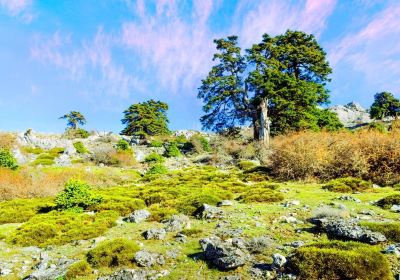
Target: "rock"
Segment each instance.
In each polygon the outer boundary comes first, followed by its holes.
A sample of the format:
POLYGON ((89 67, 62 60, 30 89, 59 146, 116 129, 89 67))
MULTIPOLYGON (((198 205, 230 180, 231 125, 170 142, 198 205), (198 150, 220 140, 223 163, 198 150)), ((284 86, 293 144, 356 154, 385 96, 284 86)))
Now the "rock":
POLYGON ((287 261, 285 256, 281 255, 282 254, 275 253, 275 255, 274 253, 272 257, 273 259, 273 267, 278 268, 280 268, 284 266, 285 265, 287 261))
POLYGON ((134 257, 135 261, 139 266, 146 267, 150 267, 156 264, 162 265, 165 264, 165 261, 163 256, 159 254, 142 250, 137 252, 136 253, 134 257))
POLYGON ((182 243, 186 243, 187 241, 187 236, 181 233, 179 233, 175 236, 175 240, 178 242, 182 243))
POLYGON ((287 208, 288 207, 294 206, 298 206, 300 205, 300 201, 298 200, 294 200, 292 201, 288 201, 283 204, 283 206, 287 208))
POLYGON ((163 220, 164 227, 167 232, 176 232, 181 231, 184 229, 190 228, 190 224, 191 225, 189 217, 183 214, 179 214, 181 215, 173 215, 171 218, 164 221, 163 220))
POLYGON ((253 267, 249 269, 249 274, 253 277, 250 279, 273 279, 272 274, 271 276, 271 271, 265 270, 267 269, 262 269, 259 267, 253 267))
POLYGON ((219 207, 232 206, 233 204, 234 203, 230 200, 223 200, 217 203, 217 207, 219 207))
POLYGON ((400 212, 400 205, 398 205, 394 204, 390 209, 392 211, 396 212, 400 212))
POLYGON ((27 280, 52 280, 60 278, 65 276, 66 271, 67 271, 69 266, 75 262, 74 260, 66 259, 65 258, 59 260, 56 265, 53 265, 49 267, 44 267, 43 265, 39 265, 35 271, 28 276, 23 279, 27 280))
POLYGON ((305 243, 303 241, 299 240, 298 241, 294 241, 286 245, 296 248, 298 248, 305 245, 305 243))
POLYGON ((230 238, 234 237, 238 237, 242 235, 243 231, 243 229, 241 228, 234 228, 234 229, 223 227, 219 227, 217 231, 216 230, 216 235, 220 236, 221 237, 230 237, 230 238))
POLYGON ((141 209, 143 210, 136 210, 128 216, 126 220, 129 222, 135 223, 139 223, 148 219, 151 215, 149 211, 145 209, 141 209))
POLYGON ((146 240, 153 239, 161 240, 165 239, 166 235, 166 233, 165 229, 161 229, 155 228, 154 229, 150 229, 144 232, 143 235, 146 240))
POLYGON ((68 166, 72 165, 71 164, 71 160, 68 154, 64 153, 63 154, 59 156, 59 157, 54 160, 55 164, 55 165, 63 167, 68 166))
POLYGON ((220 238, 214 236, 214 237, 202 239, 199 241, 205 256, 205 259, 215 265, 218 269, 223 270, 228 270, 235 269, 245 264, 249 257, 248 253, 241 249, 235 246, 232 240, 227 240, 223 242, 220 238))
POLYGON ((194 214, 194 216, 195 216, 201 219, 213 219, 222 218, 223 216, 223 211, 217 207, 206 204, 204 204, 196 210, 194 214))
POLYGON ((287 216, 282 216, 281 218, 285 223, 294 224, 299 224, 303 223, 303 222, 299 220, 292 216, 286 217, 287 216))
POLYGON ((218 279, 220 280, 240 280, 242 279, 240 275, 229 275, 227 276, 223 276, 218 279))
POLYGON ((10 274, 11 274, 12 270, 8 268, 0 268, 0 276, 6 276, 10 274))
POLYGON ((179 255, 179 250, 177 249, 173 249, 171 250, 167 250, 166 253, 166 257, 172 259, 176 259, 179 255))
POLYGON ((361 200, 357 198, 355 198, 349 195, 343 195, 341 196, 337 199, 344 201, 352 201, 357 203, 361 203, 361 200))
POLYGON ((370 216, 375 216, 376 214, 373 210, 367 209, 365 209, 361 211, 360 214, 370 216))
POLYGON ((369 123, 373 120, 370 119, 368 111, 358 104, 359 103, 352 102, 345 105, 338 105, 328 108, 329 111, 336 113, 339 119, 343 124, 346 127, 356 127, 363 124, 369 123))
POLYGON ((98 280, 139 280, 156 279, 168 275, 169 273, 168 271, 164 271, 158 272, 154 270, 148 271, 150 270, 140 269, 122 269, 108 276, 99 277, 98 280))
POLYGON ((387 247, 384 251, 384 253, 389 254, 394 254, 398 257, 400 257, 400 243, 396 243, 398 244, 392 244, 387 247))

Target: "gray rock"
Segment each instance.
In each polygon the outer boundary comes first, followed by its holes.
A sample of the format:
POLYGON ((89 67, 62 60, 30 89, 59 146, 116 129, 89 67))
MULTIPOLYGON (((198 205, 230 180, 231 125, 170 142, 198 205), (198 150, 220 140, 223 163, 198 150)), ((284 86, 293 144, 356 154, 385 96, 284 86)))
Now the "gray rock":
POLYGON ((204 204, 196 210, 194 214, 197 217, 201 219, 214 219, 223 218, 223 211, 217 207, 206 204, 204 204))
POLYGON ((169 273, 159 273, 156 271, 150 271, 143 269, 123 269, 118 271, 117 271, 112 274, 108 276, 99 277, 98 280, 142 280, 153 279, 157 279, 168 274, 169 273))
POLYGON ((242 279, 240 275, 229 275, 227 276, 223 276, 218 279, 220 280, 240 280, 242 279))
POLYGON ((396 212, 400 212, 400 205, 398 205, 394 204, 390 209, 392 211, 396 212))
POLYGON ((184 229, 190 228, 190 224, 191 225, 189 217, 183 214, 178 214, 180 215, 173 215, 171 218, 164 221, 163 220, 164 227, 167 232, 176 232, 181 231, 184 229))
POLYGON ((250 279, 273 279, 273 278, 270 271, 266 270, 267 269, 262 269, 258 267, 253 267, 249 269, 249 274, 253 277, 250 279))
POLYGON ((328 108, 329 111, 336 113, 339 119, 343 124, 346 127, 355 127, 362 124, 369 123, 371 122, 368 111, 358 104, 359 103, 352 102, 345 105, 338 105, 328 108))
POLYGON ((187 236, 181 233, 179 233, 175 236, 175 240, 180 243, 186 243, 187 241, 187 236))
POLYGON ((57 263, 56 265, 52 265, 48 267, 44 267, 44 265, 39 265, 35 271, 28 276, 23 279, 30 280, 53 280, 62 277, 64 277, 66 272, 67 271, 69 266, 75 262, 74 260, 66 259, 60 259, 57 263))
POLYGON ((400 243, 396 243, 398 244, 392 244, 387 247, 384 251, 384 253, 389 254, 394 254, 398 257, 400 257, 400 243))
POLYGON ((300 205, 300 201, 298 200, 294 200, 292 201, 288 201, 283 204, 283 205, 285 208, 294 206, 298 206, 300 205))
POLYGON ((146 251, 142 250, 137 252, 136 253, 134 257, 135 261, 139 266, 146 267, 150 267, 156 264, 162 265, 165 264, 165 260, 163 256, 157 253, 147 252, 149 251, 146 251))
POLYGON ((276 253, 272 255, 273 259, 273 267, 278 268, 279 268, 283 267, 286 263, 287 262, 286 257, 280 254, 276 253))
POLYGON ((12 273, 12 270, 9 268, 3 267, 1 268, 0 269, 0 276, 6 276, 12 273))
POLYGON ((232 206, 233 204, 234 203, 230 200, 223 200, 217 203, 217 207, 219 207, 232 206))
POLYGON ((136 210, 127 217, 127 221, 130 222, 135 223, 139 223, 148 219, 151 215, 149 211, 145 209, 141 209, 143 210, 136 210))
POLYGON ((143 235, 146 240, 153 239, 161 240, 165 239, 166 235, 166 233, 165 229, 161 229, 155 228, 154 229, 150 229, 145 231, 143 234, 143 235))
POLYGON ((358 203, 361 203, 361 200, 357 198, 353 197, 349 195, 343 195, 341 196, 337 199, 344 201, 350 201, 358 203))

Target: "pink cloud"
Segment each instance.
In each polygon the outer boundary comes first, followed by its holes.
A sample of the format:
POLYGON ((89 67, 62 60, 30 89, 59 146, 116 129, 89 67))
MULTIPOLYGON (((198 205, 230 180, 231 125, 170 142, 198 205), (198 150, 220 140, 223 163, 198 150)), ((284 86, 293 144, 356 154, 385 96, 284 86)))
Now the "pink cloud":
POLYGON ((0 7, 4 8, 6 10, 12 15, 14 16, 19 14, 23 11, 29 6, 31 5, 32 1, 33 0, 0 0, 0 7))

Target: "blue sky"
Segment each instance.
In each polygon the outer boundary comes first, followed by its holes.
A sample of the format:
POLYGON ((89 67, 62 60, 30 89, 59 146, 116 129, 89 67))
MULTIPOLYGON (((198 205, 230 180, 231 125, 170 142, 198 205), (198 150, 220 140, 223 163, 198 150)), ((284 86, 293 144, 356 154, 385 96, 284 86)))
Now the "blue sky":
POLYGON ((119 132, 122 128, 121 122, 122 112, 131 104, 152 98, 164 101, 170 105, 169 116, 171 129, 200 129, 201 103, 196 97, 201 80, 210 70, 214 48, 212 40, 234 34, 239 36, 241 47, 246 48, 259 41, 263 33, 274 35, 282 33, 290 28, 314 34, 327 53, 333 70, 332 81, 329 85, 332 104, 339 104, 356 101, 367 107, 371 104, 374 93, 386 90, 393 92, 398 98, 400 93, 400 1, 394 0, 216 0, 179 1, 169 0, 153 1, 149 0, 0 0, 0 130, 24 131, 28 128, 45 132, 61 132, 65 127, 65 122, 57 118, 72 110, 81 111, 88 119, 87 129, 119 132))

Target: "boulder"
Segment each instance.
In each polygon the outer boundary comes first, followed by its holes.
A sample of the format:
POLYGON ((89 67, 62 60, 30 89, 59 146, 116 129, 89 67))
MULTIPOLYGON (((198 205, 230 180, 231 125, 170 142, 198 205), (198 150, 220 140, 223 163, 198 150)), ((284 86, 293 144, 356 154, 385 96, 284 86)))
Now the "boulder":
POLYGON ((150 267, 156 264, 162 265, 165 264, 165 260, 163 256, 157 253, 147 252, 149 251, 146 251, 142 250, 137 252, 136 253, 134 257, 135 261, 139 266, 146 267, 150 267))
POLYGON ((287 261, 285 256, 284 256, 280 254, 276 253, 271 257, 273 257, 273 261, 272 266, 276 268, 281 268, 285 265, 287 261))
POLYGON ((400 257, 400 243, 396 243, 398 244, 392 244, 387 247, 384 251, 384 253, 389 254, 394 254, 398 257, 400 257))
POLYGON ((171 218, 164 221, 163 220, 164 227, 167 232, 176 232, 181 231, 184 229, 190 228, 190 221, 189 217, 183 214, 179 214, 181 215, 173 215, 171 218))
POLYGON ((353 128, 351 127, 356 127, 363 124, 370 123, 371 121, 368 111, 365 109, 359 104, 354 102, 351 102, 345 105, 338 105, 328 108, 329 111, 336 113, 339 119, 343 124, 346 127, 353 128))
POLYGON ((117 271, 110 275, 97 278, 97 280, 138 280, 157 279, 163 277, 169 274, 169 272, 165 270, 159 272, 154 270, 138 269, 124 269, 117 271))
POLYGON ((337 199, 344 201, 350 201, 358 203, 361 203, 361 200, 357 198, 353 197, 349 195, 343 195, 341 196, 337 199))
POLYGON ((230 200, 223 200, 217 203, 217 207, 219 207, 232 206, 233 204, 234 203, 230 200))
POLYGON ((129 222, 135 223, 139 223, 148 219, 151 215, 149 211, 145 209, 141 209, 143 210, 136 210, 129 215, 126 220, 129 222))
POLYGON ((194 214, 194 216, 195 216, 201 219, 214 219, 223 218, 223 211, 217 207, 206 204, 204 204, 196 210, 194 214))
POLYGON ((31 273, 31 274, 24 278, 26 280, 52 280, 61 278, 65 276, 66 271, 67 271, 69 266, 75 262, 76 261, 68 259, 62 258, 64 259, 61 259, 55 264, 48 266, 46 262, 46 266, 42 263, 44 265, 38 265, 35 271, 31 273))
POLYGON ((395 205, 391 205, 393 206, 389 209, 392 211, 396 212, 400 212, 400 205, 393 204, 395 205))
POLYGON ((161 229, 155 228, 154 229, 150 229, 143 232, 143 235, 146 240, 152 239, 161 240, 165 239, 166 235, 166 233, 165 229, 161 229))

